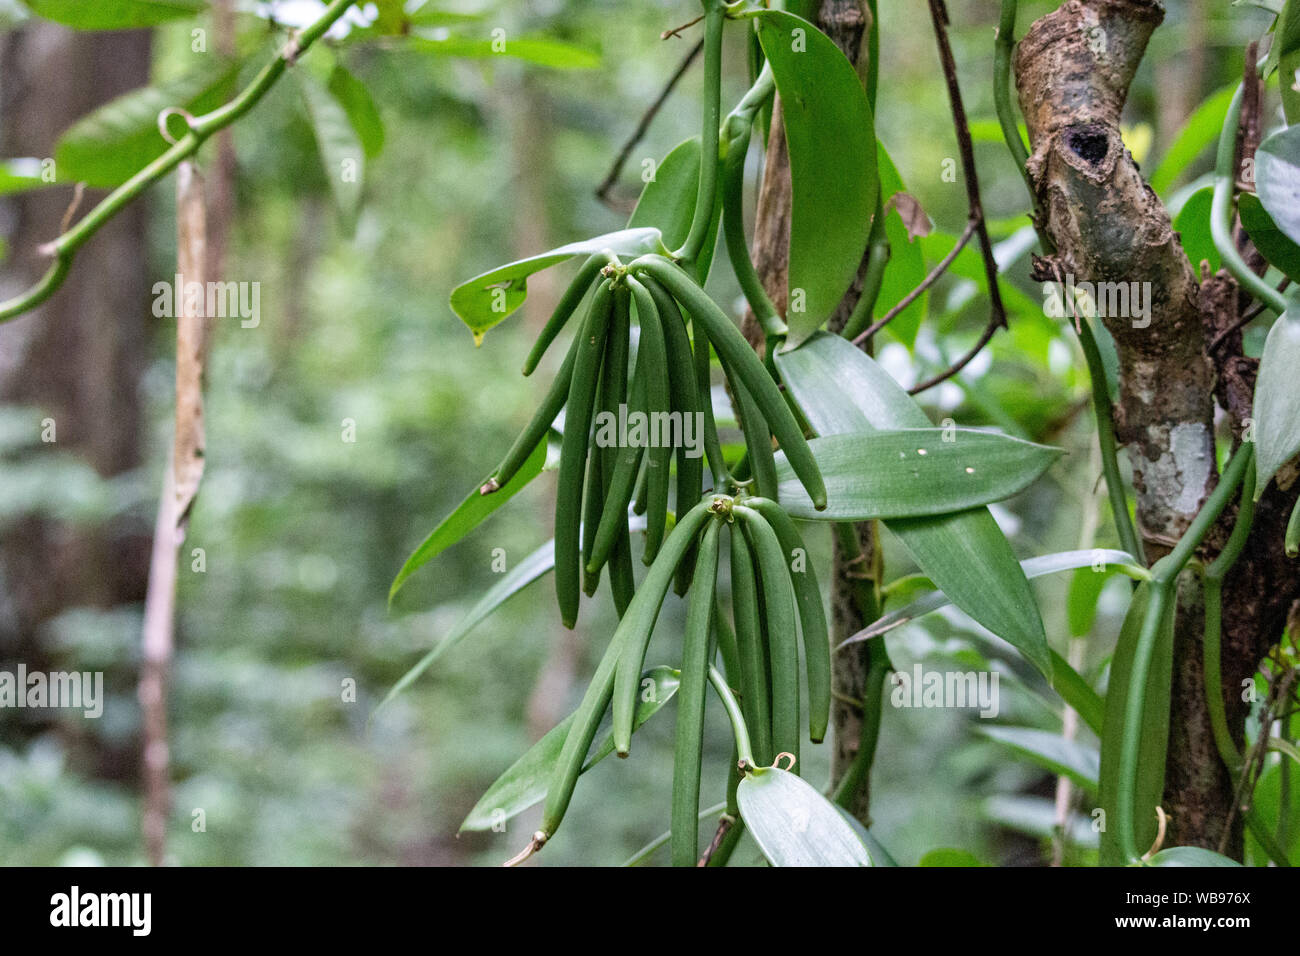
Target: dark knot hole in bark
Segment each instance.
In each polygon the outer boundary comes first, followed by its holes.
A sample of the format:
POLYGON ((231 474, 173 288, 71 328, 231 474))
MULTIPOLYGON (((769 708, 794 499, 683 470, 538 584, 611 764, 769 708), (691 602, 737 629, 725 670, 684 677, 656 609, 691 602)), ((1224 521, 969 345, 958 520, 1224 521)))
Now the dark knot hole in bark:
POLYGON ((1088 125, 1069 128, 1066 138, 1066 145, 1074 154, 1092 166, 1097 166, 1105 159, 1109 150, 1109 132, 1104 126, 1088 125))

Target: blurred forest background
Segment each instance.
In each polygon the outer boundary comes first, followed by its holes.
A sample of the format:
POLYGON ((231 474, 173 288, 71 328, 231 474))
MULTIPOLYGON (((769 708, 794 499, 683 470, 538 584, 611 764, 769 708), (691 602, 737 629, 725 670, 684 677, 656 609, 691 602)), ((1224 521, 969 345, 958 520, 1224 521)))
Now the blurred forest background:
MULTIPOLYGON (((182 558, 170 707, 173 799, 166 856, 177 864, 494 864, 522 847, 537 821, 527 814, 499 833, 455 835, 461 819, 496 776, 573 707, 615 620, 605 590, 572 634, 561 627, 546 582, 508 605, 373 721, 369 715, 388 689, 493 584, 493 549, 513 564, 549 537, 550 474, 412 580, 389 610, 388 585, 407 554, 491 467, 536 406, 548 376, 520 377, 523 355, 571 270, 541 274, 522 313, 478 347, 445 303, 455 283, 508 260, 619 227, 626 218, 593 195, 620 147, 696 38, 659 39, 698 11, 687 0, 538 0, 485 6, 466 0, 448 8, 484 15, 460 32, 477 36, 496 27, 559 38, 598 54, 598 66, 574 69, 355 44, 335 53, 372 90, 386 133, 383 151, 366 163, 363 207, 351 238, 341 227, 292 76, 234 129, 237 172, 225 279, 261 283, 261 324, 218 323, 207 385, 207 468, 182 558), (206 569, 192 572, 190 549, 203 548, 206 569), (357 681, 356 702, 342 700, 345 679, 357 681), (207 830, 190 827, 201 807, 207 830)), ((103 670, 108 698, 102 719, 0 709, 0 863, 142 863, 140 709, 135 693, 150 539, 172 428, 175 323, 152 317, 150 288, 176 271, 172 178, 93 240, 63 290, 43 309, 0 328, 0 668, 103 670), (41 442, 43 419, 57 421, 57 443, 41 442)), ((1012 329, 961 376, 924 396, 933 415, 1066 446, 1071 456, 1029 492, 993 509, 1021 555, 1114 544, 1091 458, 1087 383, 1073 345, 1029 279, 1024 187, 996 130, 991 79, 997 0, 951 2, 956 53, 988 209, 1005 271, 1012 329)), ((980 735, 973 711, 886 709, 871 794, 874 832, 904 865, 939 847, 960 848, 984 863, 1041 864, 1052 858, 1055 780, 980 735)), ((29 19, 15 0, 0 0, 0 135, 5 156, 49 156, 58 135, 91 108, 128 89, 177 76, 191 65, 191 22, 144 32, 85 34, 29 19)), ((964 187, 943 174, 958 151, 924 2, 885 0, 877 126, 906 184, 936 227, 909 252, 937 262, 966 221, 964 187)), ((1127 109, 1129 145, 1145 171, 1155 167, 1200 101, 1239 79, 1242 46, 1268 26, 1270 13, 1218 0, 1167 0, 1167 21, 1156 33, 1127 109)), ((672 720, 648 723, 631 761, 605 761, 579 786, 568 824, 535 864, 616 864, 667 827, 672 720)), ((893 632, 887 641, 898 668, 997 669, 1003 676, 1000 720, 1058 727, 1060 703, 1002 645, 954 611, 893 632)), ((960 353, 984 325, 977 259, 964 256, 931 295, 915 346, 884 338, 880 358, 906 385, 960 353)), ((1052 645, 1080 661, 1089 675, 1103 673, 1125 603, 1122 582, 1094 619, 1072 597, 1101 576, 1036 580, 1052 645)), ((66 186, 0 202, 6 256, 0 274, 6 295, 30 281, 30 249, 55 235, 73 192, 66 186)), ((642 164, 698 131, 698 63, 633 151, 613 198, 631 204, 642 164)), ((702 803, 720 800, 730 735, 711 711, 711 761, 702 803)), ((1180 208, 1212 160, 1204 150, 1163 196, 1180 208)), ((1071 816, 1070 860, 1087 860, 1094 837, 1085 808, 1071 816)), ((724 105, 747 87, 738 31, 732 31, 724 105)), ((805 748, 805 777, 824 785, 829 748, 805 748)), ((739 303, 731 273, 719 264, 709 286, 718 301, 739 303)), ((287 23, 319 11, 314 0, 273 4, 287 23)), ((906 556, 887 541, 887 579, 910 571, 906 556)), ((1018 32, 1056 4, 1025 0, 1018 32)), ((670 596, 664 621, 682 619, 683 603, 670 596)), ((253 35, 266 24, 241 13, 239 27, 253 35)), ((219 160, 212 143, 201 154, 205 170, 219 160)))

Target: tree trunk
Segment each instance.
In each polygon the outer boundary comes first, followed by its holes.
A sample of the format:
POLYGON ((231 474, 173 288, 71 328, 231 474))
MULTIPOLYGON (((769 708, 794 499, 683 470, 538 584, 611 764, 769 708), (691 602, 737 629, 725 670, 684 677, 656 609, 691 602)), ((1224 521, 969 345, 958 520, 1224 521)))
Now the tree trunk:
MULTIPOLYGON (((1075 282, 1145 283, 1150 292, 1149 317, 1103 316, 1120 356, 1120 400, 1114 422, 1133 469, 1139 525, 1151 560, 1168 553, 1218 482, 1214 456, 1215 396, 1237 441, 1249 416, 1257 362, 1243 356, 1239 332, 1212 353, 1208 344, 1235 320, 1243 304, 1228 274, 1198 276, 1188 261, 1165 208, 1146 184, 1121 139, 1119 121, 1128 90, 1151 34, 1164 17, 1156 0, 1071 0, 1031 26, 1016 50, 1015 75, 1032 147, 1028 168, 1042 211, 1042 225, 1058 251, 1038 264, 1037 278, 1048 280, 1072 275, 1075 282)), ((1197 845, 1241 855, 1241 815, 1231 813, 1233 800, 1228 775, 1215 749, 1206 703, 1202 657, 1203 613, 1194 581, 1180 586, 1174 654, 1170 733, 1163 806, 1170 819, 1165 845, 1197 845)), ((1294 466, 1286 468, 1260 501, 1246 550, 1224 584, 1222 668, 1226 712, 1233 735, 1240 742, 1248 706, 1239 690, 1281 633, 1289 609, 1300 594, 1300 580, 1287 564, 1281 548, 1284 527, 1296 495, 1294 466)), ((1213 559, 1236 518, 1231 507, 1203 546, 1203 559, 1213 559)))
MULTIPOLYGON (((784 314, 787 303, 790 222, 792 208, 790 170, 778 96, 773 113, 754 229, 753 257, 756 269, 778 313, 784 314)), ((871 642, 862 642, 833 656, 832 686, 835 696, 832 705, 832 788, 837 786, 855 761, 859 750, 863 712, 860 705, 866 688, 871 642)), ((838 542, 834 545, 830 594, 832 645, 836 645, 869 623, 855 597, 870 566, 850 554, 838 542)), ((823 0, 817 13, 817 24, 862 73, 865 68, 866 46, 864 42, 870 15, 865 0, 823 0)), ((856 282, 828 324, 831 331, 841 330, 861 292, 856 282)), ((868 822, 869 781, 864 779, 851 799, 850 810, 864 823, 868 822)), ((873 555, 875 548, 872 524, 864 523, 853 528, 862 554, 873 555)), ((763 333, 750 313, 742 326, 748 339, 760 352, 763 347, 763 333)))

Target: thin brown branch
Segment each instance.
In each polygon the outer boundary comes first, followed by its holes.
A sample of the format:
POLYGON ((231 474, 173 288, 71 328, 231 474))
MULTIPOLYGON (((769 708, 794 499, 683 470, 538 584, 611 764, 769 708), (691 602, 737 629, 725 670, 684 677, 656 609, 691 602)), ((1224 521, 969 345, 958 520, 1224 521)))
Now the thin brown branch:
POLYGON ((734 826, 735 821, 730 815, 724 814, 721 818, 711 842, 696 865, 698 867, 707 867, 713 856, 718 850, 730 829, 734 826))
POLYGON ((907 391, 912 395, 917 395, 945 381, 955 375, 968 365, 983 349, 1001 326, 996 315, 992 315, 984 331, 977 342, 968 352, 942 372, 912 387, 907 391))
POLYGON ((974 234, 978 224, 975 219, 971 218, 954 246, 941 262, 936 265, 926 277, 883 316, 851 341, 856 346, 860 346, 871 338, 909 306, 944 274, 974 234))
POLYGON ((682 33, 687 29, 699 23, 705 19, 705 15, 701 15, 683 24, 665 31, 661 32, 661 39, 666 40, 670 38, 680 38, 682 33))
POLYGON ((682 60, 658 96, 642 116, 636 128, 620 149, 606 176, 594 193, 601 202, 613 209, 616 205, 609 196, 633 150, 644 137, 653 121, 678 83, 702 50, 704 41, 700 39, 682 60))

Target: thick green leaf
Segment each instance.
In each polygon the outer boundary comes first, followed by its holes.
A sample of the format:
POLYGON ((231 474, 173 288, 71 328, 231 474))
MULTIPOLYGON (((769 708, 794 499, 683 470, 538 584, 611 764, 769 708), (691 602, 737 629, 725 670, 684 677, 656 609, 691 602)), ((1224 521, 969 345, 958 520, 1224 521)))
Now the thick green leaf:
POLYGON ((1258 197, 1278 228, 1294 242, 1300 243, 1300 124, 1277 132, 1265 139, 1256 152, 1256 185, 1258 197))
POLYGON ((1066 776, 1091 793, 1096 793, 1098 785, 1099 763, 1098 751, 1055 733, 1031 728, 1002 726, 980 728, 984 735, 1026 757, 1039 766, 1058 776, 1066 776))
MULTIPOLYGON (((952 602, 993 633, 1012 644, 1050 679, 1052 668, 1042 621, 1031 588, 1005 537, 985 507, 947 516, 889 520, 885 525, 902 541, 918 564, 952 602)), ((777 353, 776 363, 784 381, 815 431, 823 436, 855 431, 931 427, 922 408, 873 360, 841 337, 820 333, 794 351, 777 353)))
MULTIPOLYGON (((570 715, 545 735, 498 778, 483 795, 461 825, 460 830, 478 831, 492 829, 544 799, 555 764, 561 752, 574 716, 570 715)), ((672 668, 661 666, 643 672, 641 685, 645 690, 639 695, 634 720, 634 729, 638 728, 663 707, 678 691, 680 674, 672 668)), ((584 773, 614 750, 612 733, 607 733, 581 769, 584 773)))
POLYGON ((786 314, 789 347, 797 346, 815 332, 833 313, 857 273, 866 246, 879 185, 872 114, 862 83, 853 67, 833 41, 808 22, 783 11, 769 10, 756 13, 758 38, 772 70, 780 97, 791 168, 792 208, 788 282, 790 304, 786 314))
MULTIPOLYGON (((1272 764, 1264 769, 1251 794, 1252 813, 1271 832, 1276 832, 1277 822, 1284 811, 1287 815, 1289 822, 1284 842, 1279 843, 1293 865, 1300 863, 1300 829, 1294 823, 1300 820, 1300 787, 1295 786, 1296 767, 1289 768, 1290 784, 1287 789, 1287 804, 1283 807, 1281 782, 1282 774, 1282 764, 1272 764)), ((1254 833, 1247 827, 1245 831, 1245 841, 1249 861, 1265 861, 1269 855, 1261 847, 1254 833)))
MULTIPOLYGON (((85 182, 96 189, 117 187, 169 148, 158 127, 158 115, 168 107, 182 108, 196 115, 215 108, 222 102, 224 91, 235 75, 237 64, 206 55, 193 70, 157 86, 144 87, 119 96, 83 117, 62 134, 55 147, 57 176, 61 182, 85 182)), ((182 125, 175 120, 172 129, 182 125)))
POLYGON ((41 17, 82 30, 111 30, 149 27, 182 18, 191 17, 204 10, 207 5, 206 0, 23 0, 24 4, 41 17))
POLYGON ((1270 264, 1296 282, 1300 282, 1300 246, 1285 235, 1277 226, 1256 196, 1252 194, 1241 194, 1238 205, 1242 224, 1256 247, 1270 264))
MULTIPOLYGON (((664 245, 673 249, 679 248, 689 234, 697 198, 700 163, 700 145, 699 136, 684 141, 670 151, 654 169, 654 179, 646 184, 627 224, 627 228, 654 227, 661 232, 664 245)), ((722 203, 715 202, 714 221, 696 262, 696 276, 702 286, 707 279, 714 255, 722 203)))
POLYGON ((1217 91, 1199 105, 1171 144, 1152 174, 1150 181, 1151 186, 1157 193, 1164 195, 1196 159, 1218 140, 1227 109, 1238 84, 1234 83, 1217 91))
POLYGON ((916 866, 930 868, 941 867, 945 868, 954 867, 979 867, 986 866, 976 856, 968 851, 955 848, 938 848, 927 852, 918 862, 916 866))
MULTIPOLYGON (((1149 846, 1155 839, 1158 823, 1155 809, 1162 797, 1169 726, 1173 648, 1173 610, 1170 606, 1160 629, 1145 687, 1135 806, 1136 841, 1139 847, 1149 846)), ((1119 845, 1117 808, 1124 709, 1137 641, 1149 602, 1149 587, 1144 583, 1135 591, 1118 638, 1111 666, 1101 740, 1099 782, 1099 801, 1105 816, 1106 829, 1101 834, 1101 864, 1109 866, 1122 865, 1124 861, 1119 845)))
POLYGON ((1181 846, 1161 850, 1146 861, 1146 865, 1158 867, 1237 867, 1241 864, 1225 856, 1201 847, 1181 846))
POLYGON ((1276 320, 1268 334, 1260 363, 1254 398, 1254 437, 1256 444, 1256 501, 1261 497, 1269 481, 1280 467, 1300 451, 1300 385, 1295 377, 1300 365, 1300 305, 1294 305, 1276 320))
POLYGON ((897 861, 863 824, 847 810, 835 803, 836 809, 866 847, 873 866, 884 867, 898 867, 897 861))
POLYGON ((355 228, 364 182, 365 150, 344 106, 326 88, 304 70, 296 73, 304 98, 324 169, 345 233, 351 235, 355 228))
POLYGON ((761 767, 747 774, 738 786, 737 799, 741 816, 766 859, 774 866, 813 867, 872 866, 872 861, 867 848, 843 818, 836 806, 800 777, 779 768, 761 767))
POLYGON ((554 568, 554 541, 549 541, 526 557, 490 587, 464 617, 415 665, 398 680, 377 707, 376 713, 406 689, 439 659, 456 645, 511 597, 554 568))
POLYGON ((1213 243, 1210 228, 1210 222, 1213 188, 1208 186, 1198 190, 1189 197, 1174 220, 1174 228, 1180 235, 1182 246, 1198 276, 1201 261, 1209 261, 1212 273, 1219 269, 1220 257, 1213 243))
POLYGON ((408 558, 391 584, 389 597, 390 602, 404 583, 417 569, 460 540, 541 473, 546 458, 547 442, 542 440, 512 479, 492 494, 480 495, 478 485, 448 517, 442 521, 408 558))
POLYGON ((835 521, 927 516, 962 511, 1006 498, 1023 490, 1041 475, 1061 454, 1061 450, 986 431, 954 428, 928 428, 838 434, 813 439, 809 442, 827 487, 827 508, 817 512, 782 452, 776 455, 780 500, 787 511, 797 518, 835 521))
POLYGON ((340 64, 336 64, 329 77, 328 90, 345 112, 364 150, 366 158, 373 158, 381 152, 385 139, 384 125, 377 107, 366 86, 356 77, 340 64))
MULTIPOLYGON (((885 229, 890 248, 890 257, 885 268, 874 312, 876 318, 881 317, 921 283, 926 275, 925 259, 919 238, 915 239, 910 236, 906 225, 896 208, 890 208, 886 214, 885 229)), ((911 349, 927 310, 929 295, 927 290, 887 324, 885 331, 911 349)), ((905 186, 894 164, 882 145, 878 143, 877 157, 882 201, 887 207, 896 194, 905 192, 905 186)))
POLYGON ((413 36, 408 41, 409 46, 417 51, 447 56, 478 59, 488 59, 496 57, 511 58, 541 66, 562 69, 592 69, 601 65, 600 55, 585 48, 544 37, 505 37, 499 40, 436 35, 432 36, 413 36))
POLYGON ((56 182, 48 180, 42 176, 42 159, 28 157, 0 161, 0 196, 14 194, 55 185, 56 182))
POLYGON ((580 255, 589 256, 607 249, 617 255, 636 256, 653 252, 665 252, 658 228, 636 228, 607 234, 576 242, 527 258, 510 263, 479 275, 456 287, 450 295, 450 307, 465 322, 479 344, 485 333, 520 307, 527 298, 527 278, 535 273, 580 255))

